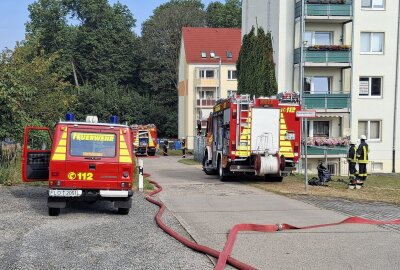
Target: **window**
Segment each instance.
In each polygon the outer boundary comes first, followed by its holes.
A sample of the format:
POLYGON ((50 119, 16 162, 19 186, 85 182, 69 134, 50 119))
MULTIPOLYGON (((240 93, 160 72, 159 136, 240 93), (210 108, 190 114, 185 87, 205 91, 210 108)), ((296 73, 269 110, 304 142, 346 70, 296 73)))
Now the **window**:
POLYGON ((109 133, 99 133, 77 132, 72 132, 70 136, 70 156, 95 157, 115 157, 116 153, 116 135, 109 133))
POLYGON ((227 97, 235 97, 237 93, 237 90, 228 90, 227 93, 227 97))
POLYGON ((382 78, 380 77, 360 77, 359 82, 359 96, 366 96, 381 97, 382 95, 382 78))
POLYGON ((384 0, 362 0, 361 5, 363 9, 384 9, 384 0))
POLYGON ((236 80, 237 78, 237 71, 235 70, 228 70, 228 80, 236 80))
POLYGON ((232 51, 227 51, 226 54, 227 59, 228 58, 232 58, 233 56, 233 55, 232 51))
POLYGON ((202 51, 201 53, 201 57, 204 58, 206 58, 207 54, 206 56, 206 52, 202 51))
POLYGON ((199 99, 214 99, 214 91, 212 90, 200 90, 199 93, 199 99))
POLYGON ((367 140, 379 140, 381 139, 380 134, 381 136, 381 121, 375 120, 367 120, 365 121, 359 121, 358 124, 358 137, 362 136, 360 135, 365 135, 367 138, 367 140))
POLYGON ((214 78, 215 76, 215 70, 199 70, 199 78, 214 78))
POLYGON ((362 53, 383 53, 384 33, 380 32, 362 32, 361 35, 361 44, 360 48, 362 53))
MULTIPOLYGON (((312 130, 313 128, 312 135, 314 137, 329 137, 329 121, 313 121, 312 124, 312 130)), ((311 134, 310 131, 309 134, 311 134)))
POLYGON ((215 58, 215 56, 216 56, 214 51, 210 51, 210 56, 211 58, 215 58))
POLYGON ((305 46, 320 45, 332 45, 332 32, 318 32, 306 31, 304 35, 305 46))
POLYGON ((327 94, 331 92, 331 77, 305 77, 304 80, 304 93, 321 94, 327 94))

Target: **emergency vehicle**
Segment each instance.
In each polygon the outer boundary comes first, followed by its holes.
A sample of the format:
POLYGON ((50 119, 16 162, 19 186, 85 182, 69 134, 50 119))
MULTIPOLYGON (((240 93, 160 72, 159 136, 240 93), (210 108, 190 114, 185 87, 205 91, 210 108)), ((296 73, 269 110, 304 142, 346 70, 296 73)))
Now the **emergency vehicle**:
POLYGON ((300 157, 300 119, 296 118, 296 111, 300 109, 298 96, 293 93, 285 93, 276 98, 255 98, 251 99, 249 95, 238 96, 218 101, 208 119, 206 133, 206 146, 204 150, 203 169, 206 174, 218 174, 221 180, 225 180, 228 176, 238 174, 248 174, 260 176, 282 182, 283 176, 293 171, 300 157))
POLYGON ((24 182, 48 181, 48 207, 49 215, 58 216, 61 208, 65 208, 70 200, 80 200, 93 202, 99 200, 105 200, 112 201, 120 214, 128 214, 132 204, 132 184, 134 180, 134 169, 132 145, 132 133, 129 126, 119 124, 116 116, 110 118, 110 123, 98 123, 97 117, 93 116, 86 117, 86 122, 76 122, 72 114, 67 114, 66 121, 61 121, 54 126, 54 136, 47 127, 26 127, 24 134, 24 145, 22 159, 22 177, 24 182), (44 131, 50 138, 51 149, 35 148, 32 142, 36 139, 33 135, 36 131, 44 131))
POLYGON ((157 130, 155 125, 153 124, 149 124, 145 125, 132 125, 131 127, 133 132, 134 142, 133 141, 134 148, 136 155, 145 155, 154 156, 156 153, 158 147, 157 146, 157 130))

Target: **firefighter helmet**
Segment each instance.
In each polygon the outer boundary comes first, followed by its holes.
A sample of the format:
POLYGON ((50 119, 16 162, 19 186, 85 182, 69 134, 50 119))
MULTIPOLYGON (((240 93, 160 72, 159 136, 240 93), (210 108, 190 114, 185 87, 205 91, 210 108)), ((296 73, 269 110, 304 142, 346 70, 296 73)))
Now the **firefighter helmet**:
POLYGON ((361 135, 360 138, 362 140, 366 140, 366 136, 365 135, 361 135))

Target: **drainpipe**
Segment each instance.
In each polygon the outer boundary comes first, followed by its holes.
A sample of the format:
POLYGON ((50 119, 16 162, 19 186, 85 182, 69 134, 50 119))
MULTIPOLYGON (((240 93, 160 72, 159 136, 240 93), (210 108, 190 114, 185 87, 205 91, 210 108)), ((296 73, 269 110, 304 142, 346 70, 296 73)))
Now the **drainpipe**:
POLYGON ((396 62, 396 72, 395 81, 394 106, 393 127, 393 135, 392 156, 392 173, 395 173, 396 152, 395 148, 396 146, 396 133, 397 125, 396 127, 397 117, 396 118, 397 110, 397 101, 398 85, 399 75, 398 77, 399 69, 399 54, 400 44, 399 46, 400 38, 400 3, 398 3, 398 20, 397 37, 397 41, 396 62))
MULTIPOLYGON (((303 50, 304 34, 304 24, 305 4, 305 0, 301 0, 301 6, 300 27, 300 53, 299 74, 299 93, 300 103, 303 110, 303 103, 304 105, 303 99, 304 81, 303 77, 304 77, 303 71, 304 72, 303 68, 304 54, 303 50)), ((301 125, 301 131, 302 129, 301 136, 302 136, 301 141, 306 143, 303 144, 304 148, 304 153, 306 157, 307 148, 306 144, 307 138, 303 138, 303 134, 304 135, 306 131, 304 131, 305 126, 302 118, 301 125)), ((307 174, 307 165, 305 164, 305 174, 307 174)), ((307 182, 306 184, 306 194, 307 192, 307 182)), ((304 162, 307 163, 306 158, 305 158, 304 162)), ((300 170, 302 169, 300 165, 300 170)))

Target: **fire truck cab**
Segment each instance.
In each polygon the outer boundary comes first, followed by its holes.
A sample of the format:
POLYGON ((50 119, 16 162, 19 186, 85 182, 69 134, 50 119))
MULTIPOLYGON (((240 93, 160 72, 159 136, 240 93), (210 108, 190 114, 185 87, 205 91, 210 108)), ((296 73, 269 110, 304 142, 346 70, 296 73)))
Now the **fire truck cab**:
POLYGON ((105 200, 112 201, 120 214, 128 214, 132 204, 132 185, 134 178, 134 166, 132 152, 132 134, 129 126, 119 124, 116 116, 110 118, 110 123, 98 123, 97 117, 93 116, 86 117, 86 122, 75 122, 72 114, 67 114, 67 121, 61 121, 54 126, 54 137, 48 127, 25 127, 24 144, 22 159, 22 177, 24 182, 48 181, 48 205, 49 215, 58 216, 61 208, 65 208, 69 202, 73 200, 93 202, 99 200, 105 200), (43 140, 43 132, 47 134, 49 147, 44 143, 38 141, 43 140), (38 131, 42 132, 42 136, 36 136, 38 131))
POLYGON ((285 94, 277 98, 257 98, 251 99, 249 95, 238 96, 218 101, 208 119, 206 134, 206 146, 204 150, 203 169, 206 174, 218 174, 220 179, 224 180, 231 175, 246 174, 260 176, 282 182, 283 176, 293 171, 300 156, 300 121, 296 116, 296 111, 300 109, 299 100, 292 95, 285 94))
POLYGON ((157 149, 157 130, 155 125, 153 124, 149 124, 147 125, 132 125, 131 128, 133 132, 133 140, 134 150, 136 155, 142 155, 155 156, 157 149))

